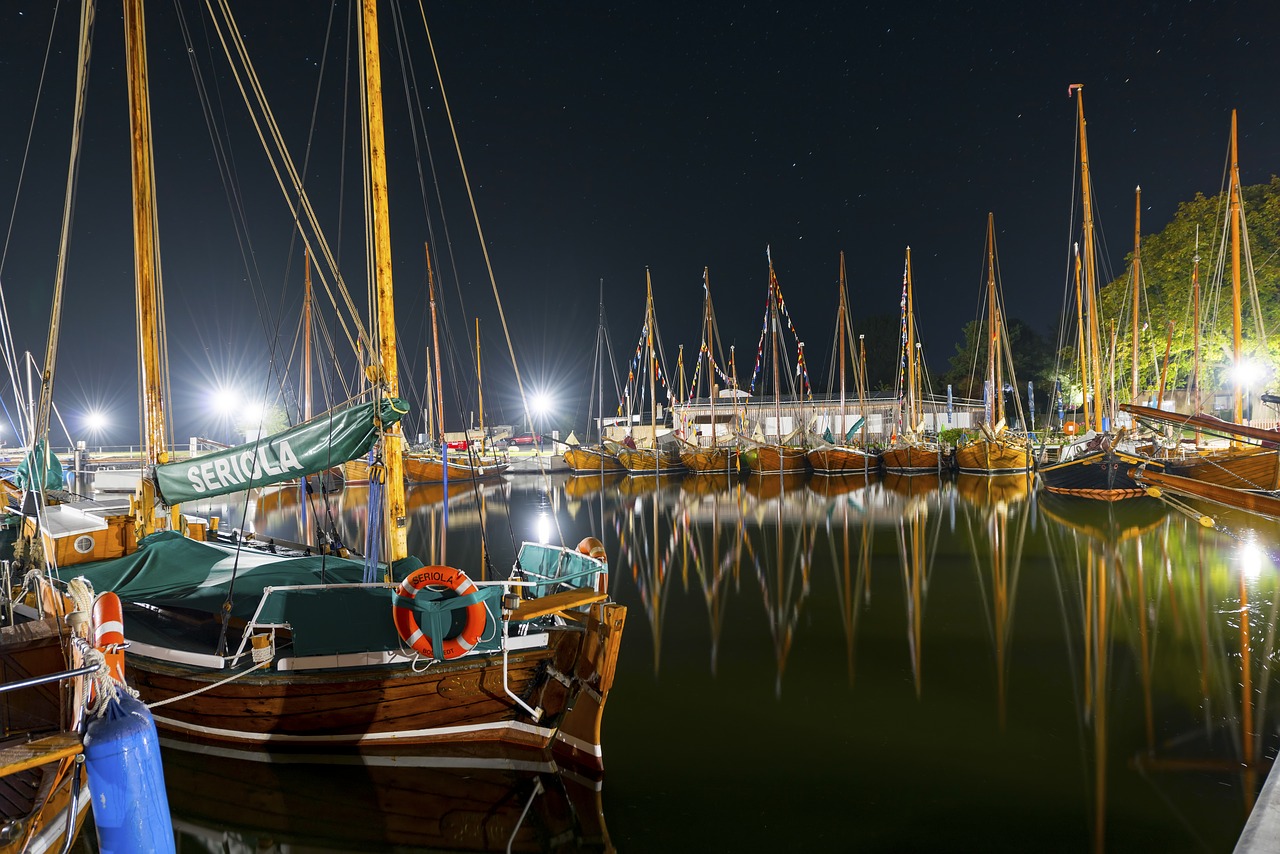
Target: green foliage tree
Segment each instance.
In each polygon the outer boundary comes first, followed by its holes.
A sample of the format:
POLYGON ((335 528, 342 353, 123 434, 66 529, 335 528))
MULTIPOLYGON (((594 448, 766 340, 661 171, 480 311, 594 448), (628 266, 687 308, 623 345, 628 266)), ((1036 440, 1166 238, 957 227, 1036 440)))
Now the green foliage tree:
MULTIPOLYGON (((1008 319, 1006 323, 1009 350, 1014 366, 1014 377, 1008 376, 1007 368, 1003 371, 1005 383, 1015 383, 1020 398, 1025 401, 1026 382, 1032 382, 1036 391, 1036 413, 1045 413, 1054 384, 1054 352, 1050 343, 1029 324, 1019 319, 1008 319)), ((949 369, 938 377, 941 389, 950 383, 956 396, 974 399, 982 399, 988 352, 985 323, 975 320, 967 323, 962 331, 962 338, 956 345, 956 352, 949 358, 949 369)))
MULTIPOLYGON (((1158 386, 1170 321, 1173 325, 1172 346, 1166 380, 1166 389, 1185 389, 1191 372, 1194 348, 1192 290, 1192 272, 1199 254, 1201 367, 1199 383, 1202 401, 1207 391, 1230 389, 1232 360, 1232 284, 1228 197, 1226 192, 1210 197, 1199 194, 1179 206, 1173 218, 1160 232, 1142 237, 1140 260, 1142 294, 1139 307, 1139 398, 1145 401, 1158 386)), ((1280 267, 1271 261, 1280 254, 1280 178, 1273 176, 1268 183, 1241 188, 1248 242, 1247 251, 1241 249, 1243 354, 1266 365, 1266 382, 1274 382, 1280 359, 1280 342, 1273 334, 1280 323, 1280 267), (1248 270, 1251 257, 1257 296, 1256 308, 1250 292, 1248 270)), ((1121 401, 1128 399, 1129 354, 1132 350, 1132 252, 1123 273, 1102 288, 1101 302, 1103 317, 1117 318, 1117 393, 1121 401)))

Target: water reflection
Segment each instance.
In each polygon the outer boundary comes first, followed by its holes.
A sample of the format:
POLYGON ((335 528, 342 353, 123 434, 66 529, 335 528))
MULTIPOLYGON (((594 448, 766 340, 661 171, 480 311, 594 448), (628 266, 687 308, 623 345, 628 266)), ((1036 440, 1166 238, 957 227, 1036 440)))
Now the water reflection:
MULTIPOLYGON (((761 790, 805 792, 807 814, 831 815, 829 830, 868 839, 899 838, 907 848, 985 847, 981 825, 1054 833, 1066 849, 1217 850, 1234 844, 1277 750, 1276 718, 1269 701, 1276 647, 1277 572, 1265 548, 1277 535, 1225 514, 1217 531, 1153 499, 1110 504, 1045 495, 1024 477, 804 477, 774 475, 760 477, 520 477, 476 493, 464 484, 422 499, 411 509, 410 538, 470 569, 484 553, 504 572, 518 543, 546 519, 552 540, 601 536, 613 561, 613 593, 645 615, 623 641, 624 660, 605 724, 612 787, 655 773, 640 807, 620 798, 611 809, 630 830, 627 847, 646 849, 668 840, 648 827, 650 811, 708 800, 706 787, 672 773, 653 737, 653 723, 678 708, 700 740, 683 747, 711 758, 728 800, 761 790), (803 732, 820 751, 831 798, 815 793, 794 750, 770 751, 755 737, 760 733, 803 732), (952 804, 948 821, 920 823, 917 803, 952 804)), ((300 529, 297 506, 261 497, 251 521, 263 533, 300 529)), ((350 489, 332 499, 334 517, 349 538, 361 535, 367 496, 350 489)), ((725 831, 736 807, 707 805, 709 823, 725 831)), ((745 847, 775 840, 767 833, 736 840, 745 847)))

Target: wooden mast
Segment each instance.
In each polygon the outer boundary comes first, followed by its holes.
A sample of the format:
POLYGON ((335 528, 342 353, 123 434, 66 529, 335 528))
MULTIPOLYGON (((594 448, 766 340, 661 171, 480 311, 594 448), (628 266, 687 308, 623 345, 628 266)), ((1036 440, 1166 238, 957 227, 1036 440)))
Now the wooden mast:
POLYGON ((1135 192, 1134 249, 1132 267, 1132 320, 1131 325, 1132 347, 1132 356, 1130 402, 1136 402, 1139 394, 1139 336, 1140 264, 1140 233, 1141 187, 1137 186, 1135 192))
POLYGON ((916 427, 916 387, 915 376, 916 368, 915 361, 916 357, 915 330, 913 310, 912 276, 910 256, 912 250, 907 246, 904 274, 906 296, 907 366, 907 417, 906 432, 914 434, 916 427))
POLYGON ((434 285, 433 274, 430 258, 429 245, 424 244, 429 292, 429 301, 432 324, 434 364, 435 374, 435 394, 430 403, 435 409, 437 416, 438 439, 440 444, 440 451, 442 456, 447 456, 447 446, 445 440, 445 428, 441 368, 436 305, 434 294, 434 285))
POLYGON ((777 337, 778 333, 777 302, 777 291, 776 276, 772 267, 771 254, 767 248, 769 275, 769 312, 770 324, 773 380, 775 403, 775 427, 776 439, 779 446, 782 442, 782 428, 780 398, 780 371, 778 363, 778 350, 777 337))
POLYGON ((1003 398, 996 375, 998 363, 999 333, 994 268, 994 223, 993 212, 988 213, 988 232, 987 236, 988 266, 987 296, 988 304, 988 367, 987 372, 988 392, 991 396, 991 411, 996 422, 988 425, 994 431, 996 423, 1004 420, 1003 398))
POLYGON ((475 323, 476 355, 477 395, 479 418, 479 428, 481 439, 481 450, 482 456, 486 449, 486 436, 484 424, 483 396, 481 374, 481 353, 480 330, 480 320, 477 316, 475 323))
POLYGON ((133 224, 135 255, 136 318, 140 350, 139 366, 143 413, 142 434, 144 474, 140 481, 137 514, 139 538, 156 530, 154 466, 168 461, 165 433, 165 412, 158 289, 159 285, 154 202, 154 168, 150 116, 143 0, 126 0, 124 7, 132 145, 133 224))
MULTIPOLYGON (((841 250, 839 257, 839 300, 837 324, 837 331, 840 374, 840 429, 843 437, 846 417, 845 406, 845 379, 846 297, 845 293, 846 281, 846 274, 844 254, 841 250)), ((845 444, 843 439, 836 444, 845 444)))
POLYGON ((304 284, 304 309, 303 314, 304 336, 304 351, 303 400, 302 417, 304 422, 310 420, 312 416, 312 375, 311 330, 312 292, 309 247, 304 247, 304 263, 305 267, 304 284))
POLYGON ((650 271, 646 266, 646 344, 648 353, 649 365, 648 374, 651 403, 651 435, 655 458, 655 470, 658 466, 657 418, 656 385, 656 360, 654 356, 654 311, 650 271))
POLYGON ((1097 431, 1102 432, 1102 389, 1100 355, 1101 351, 1098 326, 1096 283, 1096 268, 1092 206, 1086 127, 1083 104, 1083 84, 1072 84, 1068 90, 1076 96, 1078 104, 1078 130, 1080 141, 1082 203, 1084 218, 1084 229, 1083 233, 1085 293, 1088 308, 1086 314, 1089 324, 1088 334, 1092 352, 1091 367, 1094 395, 1090 426, 1097 431))
MULTIPOLYGON (((704 338, 706 343, 706 362, 708 369, 709 404, 711 428, 711 448, 718 448, 718 442, 715 413, 716 383, 717 378, 714 354, 715 341, 711 300, 709 288, 709 268, 704 266, 705 318, 704 338)), ((694 395, 698 392, 694 389, 694 395)))
POLYGON ((1231 231, 1233 346, 1233 420, 1237 423, 1243 422, 1243 402, 1240 372, 1242 353, 1242 306, 1241 302, 1240 237, 1241 204, 1238 165, 1237 132, 1237 112, 1233 108, 1231 123, 1230 219, 1231 231))
POLYGON ((1082 284, 1082 265, 1078 243, 1074 248, 1075 263, 1074 267, 1077 302, 1077 318, 1079 363, 1082 385, 1081 389, 1082 393, 1081 411, 1084 419, 1085 430, 1087 431, 1091 422, 1089 411, 1089 359, 1087 346, 1088 342, 1085 332, 1084 311, 1084 302, 1082 284))
MULTIPOLYGON (((380 379, 383 395, 398 398, 398 371, 387 186, 376 0, 363 0, 363 38, 366 106, 368 119, 368 136, 373 247, 380 350, 380 379)), ((383 456, 386 469, 385 493, 389 540, 388 561, 400 560, 408 555, 401 430, 398 421, 383 430, 383 456)))

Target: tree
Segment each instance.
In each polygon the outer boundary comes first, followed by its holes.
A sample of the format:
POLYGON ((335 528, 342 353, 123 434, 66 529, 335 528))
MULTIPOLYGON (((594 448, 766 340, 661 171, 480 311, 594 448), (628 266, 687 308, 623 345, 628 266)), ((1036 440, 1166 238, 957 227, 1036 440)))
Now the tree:
MULTIPOLYGON (((1187 387, 1194 350, 1192 292, 1192 274, 1197 254, 1201 300, 1200 346, 1202 363, 1199 384, 1202 390, 1226 388, 1231 385, 1232 350, 1231 257, 1228 198, 1225 192, 1209 198, 1199 193, 1191 200, 1180 204, 1173 218, 1160 232, 1142 237, 1139 318, 1139 386, 1144 391, 1158 387, 1170 321, 1174 328, 1166 385, 1168 389, 1187 387)), ((1268 365, 1268 379, 1275 379, 1274 367, 1280 362, 1280 341, 1264 336, 1280 325, 1280 267, 1266 262, 1280 253, 1280 179, 1273 176, 1269 183, 1241 188, 1249 251, 1242 250, 1242 325, 1245 355, 1268 365), (1250 290, 1248 271, 1252 266, 1257 297, 1256 307, 1250 290)), ((1127 356, 1132 350, 1132 253, 1126 258, 1126 272, 1103 287, 1101 297, 1102 317, 1117 318, 1117 374, 1126 377, 1120 388, 1128 386, 1127 356)), ((1128 399, 1127 391, 1119 391, 1120 400, 1128 399)))
MULTIPOLYGON (((1032 382, 1036 391, 1036 409, 1040 414, 1046 411, 1054 382, 1054 353, 1049 343, 1027 323, 1019 319, 1008 319, 1006 323, 1009 351, 1012 356, 1014 375, 1008 377, 1008 369, 1004 369, 1006 383, 1014 384, 1020 398, 1024 400, 1025 382, 1032 382)), ((988 351, 985 321, 967 322, 962 331, 962 337, 956 346, 956 351, 949 359, 950 368, 937 379, 942 386, 951 385, 956 396, 974 399, 982 399, 988 351)))

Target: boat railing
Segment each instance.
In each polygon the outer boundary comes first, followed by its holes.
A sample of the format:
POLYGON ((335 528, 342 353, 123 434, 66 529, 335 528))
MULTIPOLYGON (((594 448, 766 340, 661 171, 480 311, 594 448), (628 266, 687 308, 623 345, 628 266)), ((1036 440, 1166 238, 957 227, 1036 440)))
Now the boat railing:
MULTIPOLYGON (((398 582, 363 582, 359 583, 266 586, 252 617, 246 625, 235 653, 230 656, 226 666, 234 669, 245 656, 253 653, 253 636, 268 633, 273 647, 276 630, 293 628, 289 623, 263 620, 263 614, 273 596, 295 592, 331 590, 356 590, 360 589, 392 591, 398 587, 398 582)), ((536 587, 545 582, 504 579, 488 581, 471 580, 476 587, 502 587, 504 595, 518 588, 528 589, 536 587)), ((256 664, 263 665, 271 660, 264 655, 265 661, 254 660, 256 664)), ((504 630, 502 646, 506 648, 506 635, 504 630)))

